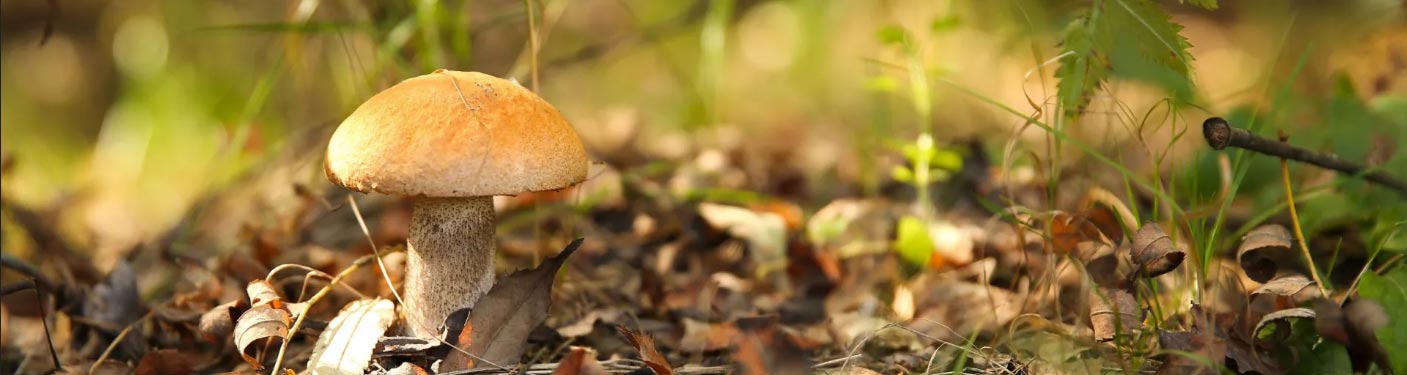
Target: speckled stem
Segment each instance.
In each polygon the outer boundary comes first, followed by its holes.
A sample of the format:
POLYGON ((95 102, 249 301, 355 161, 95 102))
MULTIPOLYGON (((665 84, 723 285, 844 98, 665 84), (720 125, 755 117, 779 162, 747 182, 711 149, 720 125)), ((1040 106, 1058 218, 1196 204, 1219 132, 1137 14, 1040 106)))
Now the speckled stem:
POLYGON ((408 325, 412 334, 422 337, 433 337, 450 313, 461 308, 470 307, 491 288, 494 282, 495 214, 491 196, 458 198, 417 198, 414 205, 408 243, 408 251, 403 314, 409 320, 408 325))

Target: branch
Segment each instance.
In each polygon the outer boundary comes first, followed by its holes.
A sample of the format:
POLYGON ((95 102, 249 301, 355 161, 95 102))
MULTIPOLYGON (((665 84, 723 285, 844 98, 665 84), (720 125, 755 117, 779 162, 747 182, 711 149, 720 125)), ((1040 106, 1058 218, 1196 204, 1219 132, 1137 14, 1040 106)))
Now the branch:
POLYGON ((1225 120, 1219 117, 1212 117, 1203 122, 1203 134, 1209 145, 1218 151, 1228 147, 1235 147, 1259 153, 1302 162, 1352 175, 1362 175, 1364 179, 1391 189, 1402 195, 1407 197, 1407 182, 1382 171, 1366 172, 1368 168, 1350 161, 1344 160, 1332 154, 1322 154, 1255 135, 1244 129, 1233 127, 1225 120))

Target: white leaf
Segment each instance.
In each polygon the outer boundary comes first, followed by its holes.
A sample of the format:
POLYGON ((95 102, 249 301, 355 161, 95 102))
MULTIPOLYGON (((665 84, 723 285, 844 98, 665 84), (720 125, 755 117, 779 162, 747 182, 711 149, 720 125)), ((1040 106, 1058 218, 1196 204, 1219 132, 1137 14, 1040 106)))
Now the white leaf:
POLYGON ((309 359, 308 368, 311 374, 322 375, 363 374, 372 357, 374 347, 394 319, 394 306, 388 299, 375 299, 354 301, 342 309, 321 334, 309 359))

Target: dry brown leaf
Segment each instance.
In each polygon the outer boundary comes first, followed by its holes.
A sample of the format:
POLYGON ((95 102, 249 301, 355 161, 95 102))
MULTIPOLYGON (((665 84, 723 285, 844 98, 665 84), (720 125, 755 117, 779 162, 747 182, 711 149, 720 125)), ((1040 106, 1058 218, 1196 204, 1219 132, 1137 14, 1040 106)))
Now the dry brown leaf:
MULTIPOLYGON (((572 242, 559 254, 546 260, 536 268, 511 274, 498 281, 489 292, 475 304, 462 331, 469 333, 467 343, 461 340, 467 336, 462 332, 456 345, 483 360, 502 366, 516 364, 526 348, 528 335, 545 320, 551 301, 551 292, 557 272, 565 262, 580 246, 584 239, 577 239, 572 242)), ((451 371, 488 366, 458 351, 452 351, 441 366, 440 371, 451 371)))
POLYGON ((249 308, 249 304, 243 299, 238 299, 217 306, 201 315, 199 326, 199 330, 203 339, 209 342, 217 342, 226 339, 233 331, 235 317, 239 316, 249 308))
POLYGON ((1114 193, 1096 186, 1087 190, 1082 200, 1082 206, 1086 209, 1085 216, 1098 227, 1101 232, 1114 244, 1118 244, 1123 241, 1126 230, 1137 224, 1137 219, 1129 208, 1114 193))
POLYGON ((284 308, 282 299, 271 284, 267 280, 260 279, 249 282, 246 290, 250 300, 250 306, 257 306, 265 304, 269 304, 273 309, 282 309, 284 308))
POLYGON ((1142 327, 1143 313, 1134 296, 1126 290, 1101 287, 1098 291, 1089 297, 1091 323, 1096 341, 1105 342, 1114 340, 1121 335, 1125 337, 1142 327))
POLYGON ((1109 207, 1102 205, 1097 205, 1087 210, 1084 215, 1102 234, 1114 244, 1122 242, 1125 232, 1123 225, 1118 217, 1109 207))
POLYGON ((1247 233, 1242 239, 1242 243, 1237 252, 1237 259, 1246 275, 1253 280, 1260 283, 1265 283, 1274 278, 1286 256, 1291 252, 1292 238, 1290 232, 1282 226, 1277 224, 1266 224, 1258 227, 1247 233))
POLYGON ((1160 332, 1159 337, 1159 344, 1162 350, 1174 350, 1195 355, 1200 357, 1190 357, 1183 353, 1169 353, 1165 362, 1158 368, 1158 374, 1212 374, 1217 373, 1217 367, 1208 365, 1224 363, 1227 353, 1227 341, 1217 336, 1217 331, 1210 319, 1199 305, 1194 304, 1189 311, 1194 320, 1192 330, 1187 332, 1160 332))
POLYGON ((1314 283, 1304 275, 1296 274, 1287 274, 1276 277, 1250 293, 1253 296, 1265 294, 1278 297, 1288 297, 1288 301, 1280 301, 1275 304, 1280 308, 1292 307, 1322 296, 1318 288, 1307 288, 1314 283))
POLYGON ((609 374, 600 364, 595 358, 595 352, 588 348, 572 346, 570 353, 559 363, 557 367, 551 374, 554 375, 605 375, 609 374))
POLYGON ((806 353, 792 336, 778 329, 775 318, 767 317, 741 319, 735 323, 743 333, 733 354, 733 359, 738 365, 741 374, 798 374, 810 372, 811 366, 810 356, 806 353))
POLYGON ((646 334, 637 333, 623 326, 617 326, 617 329, 629 344, 635 348, 640 353, 642 361, 652 370, 658 375, 673 375, 673 369, 665 357, 657 349, 653 337, 646 334))
POLYGON ((163 349, 147 352, 137 365, 134 372, 135 375, 174 375, 193 374, 194 370, 188 358, 189 355, 181 353, 174 349, 163 349))
POLYGON ((251 350, 260 350, 265 346, 253 344, 265 342, 266 338, 271 341, 281 340, 288 336, 290 320, 290 315, 286 310, 270 308, 269 304, 262 304, 251 308, 240 316, 233 331, 236 346, 244 360, 258 368, 263 367, 251 350))
POLYGON ((1076 250, 1081 242, 1100 239, 1099 230, 1088 220, 1080 216, 1057 212, 1052 216, 1048 230, 1054 252, 1058 254, 1068 254, 1076 250))
POLYGON ((374 347, 395 318, 395 306, 390 300, 377 298, 375 299, 353 301, 344 307, 320 335, 315 345, 307 366, 310 373, 316 375, 349 374, 363 374, 372 357, 374 347))
POLYGON ((1141 274, 1147 277, 1155 277, 1174 270, 1181 264, 1185 257, 1185 252, 1175 246, 1170 238, 1162 228, 1157 223, 1149 223, 1141 227, 1133 236, 1131 258, 1139 268, 1141 274))

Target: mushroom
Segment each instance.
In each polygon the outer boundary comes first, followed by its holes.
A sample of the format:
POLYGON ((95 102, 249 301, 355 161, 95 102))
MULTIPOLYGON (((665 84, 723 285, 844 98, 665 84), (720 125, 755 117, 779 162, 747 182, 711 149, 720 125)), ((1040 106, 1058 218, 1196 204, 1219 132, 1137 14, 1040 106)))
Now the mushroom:
POLYGON ((494 282, 495 218, 492 196, 561 189, 584 180, 588 162, 583 144, 574 129, 552 105, 517 84, 482 73, 441 70, 403 81, 371 97, 342 122, 329 141, 324 167, 329 180, 353 190, 414 197, 409 236, 402 313, 409 321, 410 334, 432 338, 450 313, 471 306, 491 288, 494 282))

